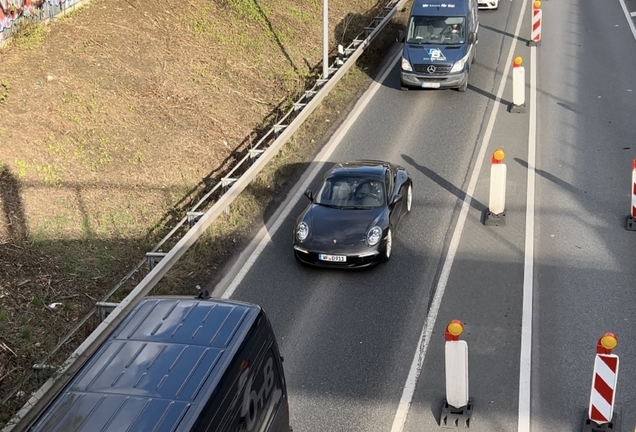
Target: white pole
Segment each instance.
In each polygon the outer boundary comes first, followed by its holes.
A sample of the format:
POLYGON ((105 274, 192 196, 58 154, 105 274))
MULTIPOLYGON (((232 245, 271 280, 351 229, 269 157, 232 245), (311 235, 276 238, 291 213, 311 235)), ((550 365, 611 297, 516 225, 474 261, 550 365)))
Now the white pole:
POLYGON ((445 365, 446 387, 446 398, 448 405, 458 409, 462 408, 468 405, 469 398, 468 379, 468 353, 466 341, 460 340, 456 341, 449 341, 445 342, 445 365))
POLYGON ((327 79, 329 75, 328 52, 328 0, 323 0, 323 79, 327 79))
POLYGON ((504 212, 505 208, 506 180, 506 165, 502 163, 491 164, 491 181, 490 186, 489 209, 494 215, 498 215, 504 212))
POLYGON ((525 106, 525 68, 521 66, 514 66, 513 69, 513 107, 520 107, 525 106))

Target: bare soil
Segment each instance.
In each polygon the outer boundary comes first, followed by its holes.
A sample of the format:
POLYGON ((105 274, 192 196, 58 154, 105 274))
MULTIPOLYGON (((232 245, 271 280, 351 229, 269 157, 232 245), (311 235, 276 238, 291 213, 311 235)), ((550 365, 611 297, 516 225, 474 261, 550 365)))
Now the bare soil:
MULTIPOLYGON (((99 0, 48 26, 27 26, 0 54, 0 402, 9 395, 60 340, 81 320, 184 214, 186 210, 228 170, 263 129, 274 123, 320 71, 322 2, 285 0, 229 0, 184 2, 127 0, 99 0)), ((234 204, 230 213, 212 228, 166 277, 157 292, 192 294, 194 286, 213 280, 220 268, 249 238, 256 223, 286 189, 368 85, 405 15, 400 13, 393 24, 389 26, 259 178, 234 204)), ((331 43, 351 41, 385 3, 372 0, 330 0, 331 43)), ((0 426, 10 418, 42 381, 31 379, 0 410, 0 426)), ((47 363, 60 364, 96 326, 94 317, 47 363)), ((115 297, 122 298, 144 275, 139 271, 115 297)))

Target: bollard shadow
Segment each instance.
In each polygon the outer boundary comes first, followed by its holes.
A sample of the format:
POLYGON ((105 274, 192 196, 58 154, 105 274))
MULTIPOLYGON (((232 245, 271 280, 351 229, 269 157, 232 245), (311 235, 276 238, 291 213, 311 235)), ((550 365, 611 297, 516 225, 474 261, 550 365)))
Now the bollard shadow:
POLYGON ((5 220, 7 228, 7 233, 10 240, 17 242, 25 241, 28 237, 28 230, 27 223, 21 196, 21 189, 19 181, 6 165, 0 164, 0 200, 2 203, 2 210, 5 220))
MULTIPOLYGON (((479 88, 469 83, 468 85, 468 89, 469 89, 496 102, 497 102, 497 96, 492 93, 479 88)), ((502 97, 502 98, 499 99, 499 103, 509 106, 511 102, 507 100, 502 97)))
POLYGON ((557 102, 557 105, 561 106, 563 108, 576 114, 579 114, 579 112, 575 109, 569 105, 565 103, 561 102, 557 102))
MULTIPOLYGON (((462 190, 445 179, 432 170, 424 166, 419 164, 408 155, 402 154, 402 158, 407 162, 413 166, 419 171, 435 182, 443 188, 450 192, 458 198, 463 201, 466 199, 467 194, 462 190)), ((475 198, 471 196, 470 205, 471 207, 481 212, 485 211, 488 207, 475 198)))
POLYGON ((524 38, 519 36, 515 36, 515 35, 506 31, 502 30, 480 23, 480 29, 484 28, 493 32, 496 33, 509 37, 513 39, 516 39, 524 43, 526 43, 530 42, 530 39, 524 38))
MULTIPOLYGON (((574 195, 581 195, 582 191, 569 183, 546 171, 535 167, 535 172, 541 176, 564 189, 569 191, 574 195)), ((527 169, 529 166, 527 162, 519 158, 515 157, 514 160, 520 165, 527 169)))

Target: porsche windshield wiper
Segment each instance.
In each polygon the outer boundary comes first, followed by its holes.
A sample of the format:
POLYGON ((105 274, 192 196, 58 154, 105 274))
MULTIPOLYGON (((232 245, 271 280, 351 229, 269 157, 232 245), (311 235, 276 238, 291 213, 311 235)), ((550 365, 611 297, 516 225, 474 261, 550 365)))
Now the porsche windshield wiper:
POLYGON ((342 209, 344 208, 343 206, 339 206, 331 204, 321 203, 315 203, 321 206, 324 206, 330 208, 342 209))

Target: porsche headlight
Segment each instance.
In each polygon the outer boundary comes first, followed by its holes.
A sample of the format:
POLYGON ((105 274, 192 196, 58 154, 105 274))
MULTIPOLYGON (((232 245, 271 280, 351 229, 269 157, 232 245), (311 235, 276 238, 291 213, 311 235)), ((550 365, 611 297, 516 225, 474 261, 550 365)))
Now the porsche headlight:
POLYGON ((470 53, 469 52, 466 56, 456 62, 453 66, 450 72, 451 73, 461 72, 463 70, 470 53))
POLYGON ((309 232, 309 228, 307 224, 308 223, 302 222, 298 225, 298 227, 296 231, 296 235, 297 239, 301 242, 305 240, 308 236, 309 232))
POLYGON ((402 69, 409 72, 412 72, 413 70, 410 63, 406 58, 402 57, 401 64, 402 69))
POLYGON ((374 246, 378 244, 381 238, 382 234, 382 230, 379 226, 375 226, 369 230, 367 234, 367 242, 369 246, 374 246))

